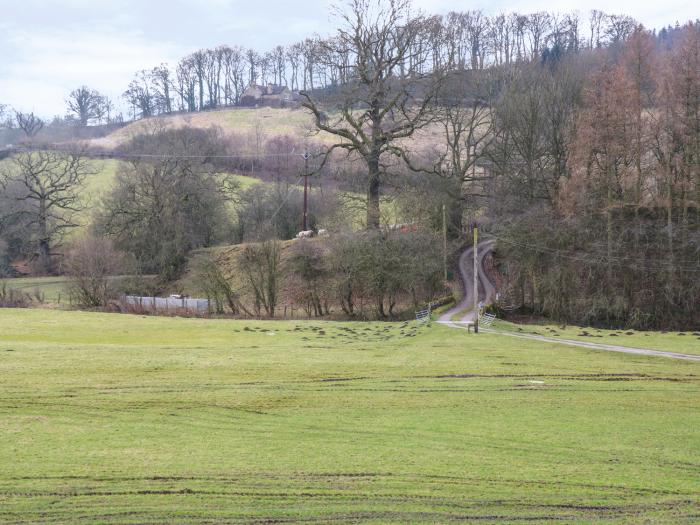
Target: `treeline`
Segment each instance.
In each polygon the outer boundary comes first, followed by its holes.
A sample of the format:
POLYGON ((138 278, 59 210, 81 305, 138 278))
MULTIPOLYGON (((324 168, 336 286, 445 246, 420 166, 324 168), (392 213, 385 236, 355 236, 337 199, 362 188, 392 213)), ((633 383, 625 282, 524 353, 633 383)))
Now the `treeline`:
POLYGON ((489 175, 481 180, 466 180, 464 197, 487 210, 487 214, 499 223, 492 228, 499 238, 498 251, 508 285, 507 301, 562 321, 643 328, 696 327, 700 318, 700 25, 690 24, 675 32, 673 46, 638 27, 618 48, 599 51, 591 60, 568 59, 523 67, 510 77, 491 106, 483 142, 477 143, 477 152, 489 175))
MULTIPOLYGON (((237 143, 217 128, 204 129, 184 128, 154 130, 134 138, 118 149, 123 161, 119 163, 113 185, 100 201, 91 201, 85 196, 90 177, 96 176, 96 167, 84 151, 47 150, 40 146, 13 155, 0 166, 0 276, 12 274, 10 263, 17 260, 28 260, 33 273, 43 275, 56 274, 61 268, 61 261, 73 231, 89 224, 93 235, 110 238, 116 248, 135 257, 140 272, 159 275, 165 282, 179 275, 190 251, 201 247, 258 240, 270 234, 282 239, 292 238, 300 230, 301 190, 291 182, 290 173, 297 181, 300 161, 298 155, 289 159, 273 156, 274 164, 259 163, 256 168, 262 173, 273 172, 277 177, 267 182, 242 186, 236 176, 231 174, 242 160, 224 158, 237 143)), ((341 212, 333 195, 323 198, 313 190, 308 200, 313 211, 309 218, 311 226, 322 220, 327 224, 340 220, 333 217, 341 212)))
POLYGON ((308 228, 330 228, 333 235, 308 241, 296 241, 283 258, 281 240, 294 238, 301 227, 302 189, 285 177, 284 164, 277 167, 278 180, 242 184, 237 177, 222 170, 220 156, 228 151, 230 138, 216 128, 206 129, 161 129, 135 137, 119 150, 125 157, 119 164, 113 185, 99 201, 90 202, 84 197, 89 178, 95 175, 94 163, 80 152, 66 152, 38 149, 15 153, 0 169, 0 277, 16 274, 13 263, 20 262, 35 275, 63 274, 71 278, 70 296, 74 305, 89 308, 112 307, 120 293, 161 294, 186 274, 214 303, 216 312, 248 316, 277 316, 284 305, 296 309, 296 315, 366 318, 396 318, 444 294, 442 254, 442 240, 428 228, 420 231, 357 231, 338 193, 321 193, 315 185, 308 196, 308 228), (197 256, 192 264, 190 256, 196 249, 241 244, 234 261, 210 260, 197 256))
MULTIPOLYGON (((380 231, 388 224, 380 206, 390 198, 400 218, 422 232, 441 230, 445 216, 448 235, 458 242, 474 221, 498 239, 497 262, 505 280, 502 303, 567 322, 639 327, 689 327, 699 323, 700 302, 700 23, 691 23, 655 35, 627 18, 593 13, 587 38, 573 17, 535 16, 502 18, 508 25, 507 38, 494 42, 495 20, 474 13, 440 19, 413 16, 408 2, 378 2, 352 2, 334 38, 321 41, 326 58, 317 55, 301 101, 325 139, 315 153, 313 171, 355 192, 362 201, 369 244, 357 243, 358 259, 375 261, 359 270, 363 298, 381 295, 375 302, 377 315, 390 315, 392 300, 384 287, 392 272, 404 272, 398 245, 380 231), (328 63, 327 81, 316 83, 324 63, 328 63), (368 271, 373 267, 388 269, 379 280, 368 271), (382 261, 364 258, 364 252, 381 254, 382 261)), ((236 178, 225 174, 251 160, 230 154, 241 149, 217 130, 169 129, 155 125, 118 152, 125 157, 113 188, 96 213, 92 231, 135 259, 141 270, 171 280, 180 275, 191 250, 223 243, 291 238, 298 228, 301 196, 287 176, 305 170, 289 139, 249 136, 254 158, 265 164, 273 186, 239 187, 236 178)), ((0 228, 7 256, 30 252, 42 272, 56 271, 53 254, 62 234, 75 226, 74 215, 83 209, 78 190, 90 169, 78 156, 40 150, 17 154, 2 177, 0 228)), ((186 97, 198 110, 227 97, 226 81, 202 68, 186 97)), ((339 197, 317 199, 311 206, 320 215, 314 226, 334 224, 335 235, 350 233, 350 221, 339 197)), ((251 279, 274 258, 257 259, 251 251, 249 269, 251 279)), ((264 311, 271 302, 260 285, 252 308, 264 311)), ((170 110, 184 102, 177 89, 169 92, 170 110)), ((259 81, 262 69, 252 60, 248 80, 259 81)), ((276 82, 289 73, 281 61, 273 73, 276 82)), ((298 277, 301 290, 311 290, 310 277, 298 277)), ((412 287, 399 286, 405 301, 412 287)), ((322 271, 338 276, 338 266, 322 271)))
MULTIPOLYGON (((266 52, 235 46, 223 45, 213 48, 199 50, 183 58, 174 66, 163 64, 136 73, 123 96, 130 106, 132 118, 137 118, 175 111, 193 112, 238 104, 245 89, 252 84, 288 86, 293 91, 308 91, 333 88, 351 81, 353 75, 354 49, 337 47, 335 37, 327 38, 313 37, 288 46, 277 46, 266 52)), ((476 70, 538 60, 551 54, 599 48, 625 41, 639 24, 630 16, 611 15, 594 9, 585 21, 578 14, 532 13, 505 13, 489 16, 479 10, 438 15, 412 17, 406 30, 417 34, 403 62, 397 65, 402 74, 422 75, 432 71, 448 70, 453 71, 476 70)), ((661 39, 669 39, 675 30, 668 28, 658 34, 661 39)))
MULTIPOLYGON (((55 130, 63 126, 81 126, 107 124, 121 124, 126 120, 176 112, 192 112, 238 105, 246 88, 252 84, 288 86, 293 92, 331 89, 352 82, 356 50, 338 47, 336 38, 311 37, 287 46, 276 46, 265 52, 239 46, 224 45, 196 51, 184 57, 174 65, 163 64, 136 72, 122 96, 130 109, 126 118, 119 109, 120 104, 94 89, 83 84, 66 95, 66 115, 54 117, 49 125, 55 130)), ((455 71, 478 70, 546 59, 552 55, 617 45, 627 39, 639 24, 632 17, 593 10, 583 19, 576 13, 502 13, 490 16, 479 9, 438 15, 412 17, 404 30, 417 35, 403 61, 397 65, 403 75, 423 75, 432 71, 455 71)), ((0 104, 0 127, 17 128, 16 120, 6 106, 0 104)), ((673 43, 679 30, 677 26, 662 29, 657 35, 660 42, 673 43)))
POLYGON ((439 237, 430 232, 369 231, 361 232, 346 231, 311 240, 303 239, 285 245, 273 239, 232 249, 201 253, 195 256, 188 275, 192 285, 211 300, 217 313, 273 317, 292 313, 292 308, 296 309, 296 314, 310 317, 339 316, 362 319, 383 319, 411 315, 415 309, 445 295, 442 261, 434 255, 441 250, 439 237))
MULTIPOLYGON (((63 274, 71 278, 70 295, 73 305, 88 308, 113 307, 120 293, 162 294, 187 272, 195 288, 213 301, 215 313, 276 317, 284 307, 296 308, 296 315, 366 318, 396 318, 444 294, 443 270, 440 237, 430 231, 355 231, 338 196, 312 191, 309 196, 309 228, 332 227, 332 236, 294 243, 283 258, 281 239, 292 239, 299 230, 303 195, 298 187, 283 180, 242 186, 236 177, 220 171, 216 161, 219 153, 227 150, 226 138, 215 128, 207 130, 184 128, 137 136, 122 149, 133 157, 120 163, 113 186, 99 202, 90 203, 83 198, 88 178, 95 173, 90 160, 79 154, 40 150, 15 154, 0 171, 0 277, 14 275, 13 263, 23 260, 35 275, 63 274), (195 249, 245 243, 241 249, 223 251, 236 253, 232 260, 197 256, 192 264, 190 258, 195 249), (92 213, 85 228, 88 205, 92 213)), ((8 305, 18 305, 14 298, 8 305)))

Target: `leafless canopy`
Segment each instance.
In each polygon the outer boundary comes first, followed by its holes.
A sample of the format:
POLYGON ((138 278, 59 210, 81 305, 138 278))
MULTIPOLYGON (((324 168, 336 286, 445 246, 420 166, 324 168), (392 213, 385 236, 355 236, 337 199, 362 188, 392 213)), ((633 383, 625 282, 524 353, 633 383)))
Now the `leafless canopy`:
POLYGON ((406 152, 401 142, 434 120, 433 104, 441 76, 439 71, 434 70, 426 74, 419 73, 421 56, 416 53, 416 43, 421 37, 423 18, 411 16, 409 0, 350 0, 346 10, 336 10, 343 24, 333 39, 320 43, 326 50, 325 56, 348 57, 344 75, 348 80, 333 93, 302 91, 303 106, 313 113, 317 130, 333 135, 337 140, 326 153, 326 159, 334 150, 341 149, 366 163, 368 184, 367 228, 378 228, 380 220, 379 202, 382 174, 386 172, 388 159, 405 159, 406 152))
POLYGON ((89 121, 96 119, 101 115, 102 109, 105 99, 95 90, 84 85, 72 90, 66 102, 69 110, 78 120, 82 126, 88 125, 89 121))
POLYGON ((40 118, 36 116, 33 112, 28 113, 16 112, 15 113, 15 119, 18 127, 25 133, 26 137, 30 139, 36 136, 44 126, 44 121, 40 118))
POLYGON ((21 215, 20 219, 35 240, 39 272, 48 273, 53 272, 52 250, 65 232, 77 226, 75 215, 84 209, 86 203, 81 200, 80 191, 87 175, 91 173, 90 162, 87 158, 79 154, 66 154, 54 151, 33 151, 18 154, 12 158, 12 163, 0 173, 0 188, 11 188, 13 200, 22 205, 14 212, 21 215))

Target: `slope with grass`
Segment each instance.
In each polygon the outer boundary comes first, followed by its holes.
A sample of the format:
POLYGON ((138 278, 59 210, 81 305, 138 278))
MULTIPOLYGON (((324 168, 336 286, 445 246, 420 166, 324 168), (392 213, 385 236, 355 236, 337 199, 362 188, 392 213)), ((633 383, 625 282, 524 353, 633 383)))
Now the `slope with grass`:
MULTIPOLYGON (((303 108, 273 108, 269 107, 251 108, 228 108, 208 111, 157 116, 135 121, 104 137, 90 140, 90 146, 109 151, 121 146, 137 135, 152 132, 157 129, 175 129, 185 127, 202 128, 219 127, 224 133, 244 135, 259 135, 267 139, 277 136, 289 136, 300 140, 309 139, 313 141, 331 144, 338 139, 328 133, 316 131, 311 113, 303 108)), ((441 125, 434 124, 417 131, 408 141, 415 151, 418 147, 428 147, 442 142, 444 131, 441 125)), ((333 118, 333 112, 329 112, 329 117, 333 118)))
MULTIPOLYGON (((84 233, 94 219, 95 213, 99 210, 104 198, 114 187, 116 175, 123 161, 112 159, 91 159, 90 164, 90 173, 86 178, 83 186, 80 191, 82 201, 85 206, 74 218, 79 226, 69 231, 68 238, 84 233)), ((258 179, 242 175, 232 175, 242 191, 262 182, 258 179)))
POLYGON ((210 321, 29 310, 0 310, 0 521, 18 523, 203 523, 312 521, 322 523, 370 523, 474 521, 491 522, 691 522, 700 514, 699 439, 700 364, 598 352, 484 334, 476 336, 437 325, 419 329, 410 324, 392 324, 210 321))
POLYGON ((263 107, 259 108, 231 108, 201 112, 158 116, 133 122, 105 137, 90 141, 90 146, 104 148, 108 150, 113 149, 125 143, 135 136, 157 128, 166 129, 175 129, 185 127, 202 128, 219 127, 225 132, 244 133, 261 133, 268 137, 279 135, 287 135, 301 138, 310 135, 313 130, 313 124, 309 113, 301 109, 286 109, 263 107))

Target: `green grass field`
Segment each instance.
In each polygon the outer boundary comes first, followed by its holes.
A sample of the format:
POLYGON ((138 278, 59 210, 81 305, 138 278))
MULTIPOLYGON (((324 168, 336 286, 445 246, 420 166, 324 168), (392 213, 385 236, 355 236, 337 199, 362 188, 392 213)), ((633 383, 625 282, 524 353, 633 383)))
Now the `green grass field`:
POLYGON ((0 310, 0 522, 22 523, 284 523, 288 522, 343 523, 549 522, 692 523, 700 517, 700 364, 588 350, 485 334, 475 336, 437 325, 416 330, 411 324, 234 321, 163 318, 37 310, 0 310))
POLYGON ((60 302, 65 303, 68 301, 68 293, 67 288, 69 281, 68 277, 57 276, 55 277, 28 277, 0 279, 0 286, 6 285, 8 289, 13 289, 21 291, 34 297, 38 294, 48 303, 56 304, 60 302))
MULTIPOLYGON (((58 308, 61 307, 70 307, 70 278, 66 276, 51 276, 49 277, 24 277, 0 279, 0 286, 7 286, 8 289, 14 289, 28 294, 36 303, 39 296, 47 306, 58 308)), ((116 276, 108 278, 117 280, 121 279, 121 277, 116 276)))

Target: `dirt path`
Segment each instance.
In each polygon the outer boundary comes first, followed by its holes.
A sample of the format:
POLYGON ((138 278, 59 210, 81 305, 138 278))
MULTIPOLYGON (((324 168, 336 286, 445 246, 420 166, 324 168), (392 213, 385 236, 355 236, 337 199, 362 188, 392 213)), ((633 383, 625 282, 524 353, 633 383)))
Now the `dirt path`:
MULTIPOLYGON (((473 300, 473 247, 468 247, 460 256, 458 263, 458 267, 464 290, 463 298, 459 303, 439 317, 439 322, 449 322, 458 315, 460 315, 459 322, 470 323, 474 321, 473 300)), ((489 304, 495 300, 496 289, 490 281, 489 281, 483 268, 483 263, 485 258, 491 251, 493 247, 494 241, 490 240, 478 243, 477 252, 479 260, 479 300, 489 304)))
MULTIPOLYGON (((475 313, 473 309, 473 248, 470 247, 463 252, 459 259, 459 269, 464 289, 463 298, 457 305, 441 315, 437 322, 458 329, 467 329, 467 323, 473 323, 475 313), (459 315, 459 321, 452 320, 459 315)), ((700 356, 694 355, 640 348, 627 347, 615 345, 549 337, 529 334, 523 334, 488 328, 480 328, 480 331, 513 337, 599 350, 677 359, 700 362, 700 356)), ((492 303, 495 299, 496 291, 495 287, 488 278, 483 266, 484 259, 492 250, 494 241, 484 241, 478 245, 479 263, 478 267, 479 291, 479 299, 486 304, 492 303)))
MULTIPOLYGON (((700 356, 696 355, 686 354, 649 349, 619 346, 600 343, 596 343, 565 339, 526 334, 522 334, 489 328, 479 328, 480 332, 489 333, 524 339, 528 339, 542 342, 559 344, 599 350, 617 352, 631 354, 678 359, 689 361, 700 362, 700 356)), ((437 321, 442 324, 459 329, 467 329, 465 325, 458 322, 437 321)))

